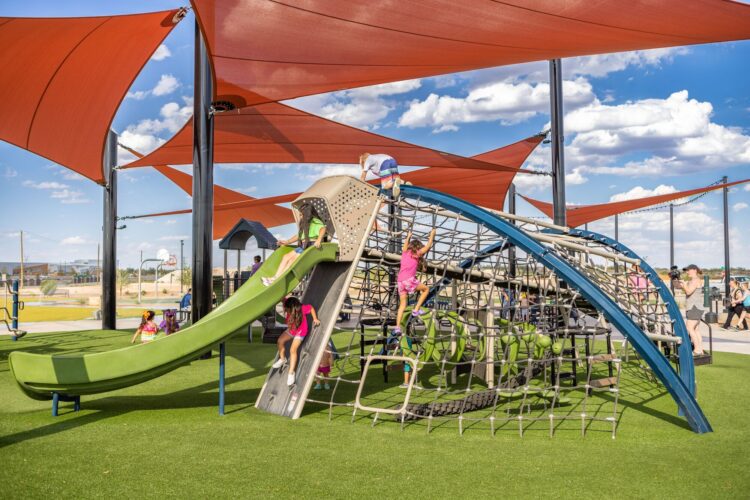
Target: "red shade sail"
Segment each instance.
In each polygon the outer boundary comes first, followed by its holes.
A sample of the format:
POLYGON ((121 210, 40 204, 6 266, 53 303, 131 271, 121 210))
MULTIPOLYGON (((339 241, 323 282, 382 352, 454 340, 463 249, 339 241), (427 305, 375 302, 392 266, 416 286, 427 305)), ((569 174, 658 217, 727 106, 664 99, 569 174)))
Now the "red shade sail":
MULTIPOLYGON (((287 224, 295 221, 291 209, 274 205, 279 201, 266 201, 271 199, 259 200, 233 190, 214 184, 213 188, 214 202, 213 240, 223 238, 227 233, 240 219, 244 218, 257 221, 267 227, 272 227, 287 224), (261 201, 257 205, 248 206, 236 206, 242 202, 250 202, 253 201, 261 201), (227 207, 222 210, 217 210, 219 206, 227 207)), ((192 196, 192 176, 167 165, 157 165, 153 167, 189 195, 192 196)), ((163 216, 190 213, 192 210, 180 210, 142 216, 163 216)), ((120 143, 120 146, 139 157, 144 155, 120 143)))
MULTIPOLYGON (((609 203, 569 207, 566 211, 567 223, 569 227, 575 227, 604 218, 675 200, 686 197, 721 189, 748 182, 749 179, 723 184, 718 184, 700 188, 667 194, 609 203)), ((534 199, 521 195, 521 197, 549 217, 553 218, 553 204, 534 199)))
POLYGON ((99 183, 103 183, 103 152, 107 134, 118 107, 135 78, 158 46, 175 26, 177 10, 145 14, 81 18, 0 18, 0 139, 45 157, 99 183))
MULTIPOLYGON (((513 164, 515 152, 499 154, 486 153, 483 157, 468 158, 410 144, 335 122, 279 103, 269 103, 214 115, 214 162, 219 163, 335 163, 356 164, 363 152, 391 154, 402 165, 473 169, 502 171, 516 174, 521 164, 513 164)), ((193 125, 191 119, 172 139, 150 154, 127 165, 127 167, 146 166, 157 164, 186 164, 192 162, 193 125)))
POLYGON ((601 0, 594 2, 546 0, 467 0, 459 3, 447 0, 392 1, 350 0, 192 0, 212 58, 216 81, 215 90, 217 99, 230 101, 239 107, 344 89, 481 68, 557 58, 744 39, 750 38, 750 6, 729 0, 679 0, 641 1, 601 0))

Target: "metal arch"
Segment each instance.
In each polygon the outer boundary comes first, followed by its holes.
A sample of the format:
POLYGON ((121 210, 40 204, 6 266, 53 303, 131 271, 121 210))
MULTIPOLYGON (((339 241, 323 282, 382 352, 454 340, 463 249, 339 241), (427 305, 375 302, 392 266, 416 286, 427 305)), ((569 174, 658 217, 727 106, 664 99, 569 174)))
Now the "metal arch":
POLYGON ((541 263, 553 271, 581 293, 591 304, 599 307, 610 322, 614 324, 629 340, 631 344, 652 369, 654 373, 664 385, 685 415, 690 426, 696 433, 712 432, 711 426, 691 392, 674 370, 665 357, 659 352, 628 315, 602 291, 571 265, 513 225, 488 211, 452 196, 428 189, 411 186, 405 186, 401 188, 402 196, 421 199, 447 208, 489 228, 505 237, 517 246, 533 256, 541 263))
MULTIPOLYGON (((678 348, 680 371, 680 377, 693 395, 696 395, 695 372, 690 338, 678 306, 672 295, 665 286, 657 287, 659 295, 666 304, 668 313, 673 322, 674 331, 683 340, 678 348)), ((653 283, 658 283, 659 277, 654 269, 631 249, 620 242, 604 235, 594 232, 571 228, 569 234, 600 243, 609 247, 627 257, 636 258, 641 261, 640 267, 649 277, 653 283)))

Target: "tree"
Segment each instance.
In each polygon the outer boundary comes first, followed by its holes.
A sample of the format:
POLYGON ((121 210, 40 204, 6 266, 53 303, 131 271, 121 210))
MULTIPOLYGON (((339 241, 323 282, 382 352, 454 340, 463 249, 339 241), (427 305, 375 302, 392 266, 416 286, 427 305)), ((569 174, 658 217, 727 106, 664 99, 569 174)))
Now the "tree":
POLYGON ((54 280, 46 280, 41 283, 40 290, 43 295, 48 296, 53 295, 57 287, 57 282, 54 280))
POLYGON ((192 272, 191 268, 185 268, 182 270, 181 277, 182 283, 180 283, 184 286, 190 286, 192 282, 192 272))
POLYGON ((116 279, 119 289, 119 295, 122 296, 123 287, 129 283, 130 274, 127 269, 117 269, 116 279))

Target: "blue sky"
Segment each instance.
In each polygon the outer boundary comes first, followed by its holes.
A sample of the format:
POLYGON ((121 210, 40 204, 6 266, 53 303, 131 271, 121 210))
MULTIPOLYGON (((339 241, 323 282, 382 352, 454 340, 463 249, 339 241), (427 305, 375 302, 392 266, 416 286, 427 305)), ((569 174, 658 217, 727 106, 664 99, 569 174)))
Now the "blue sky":
MULTIPOLYGON (((750 41, 564 60, 567 193, 569 203, 589 204, 693 188, 712 183, 725 174, 733 181, 750 176, 750 41)), ((547 63, 533 63, 302 98, 290 103, 317 114, 393 137, 469 156, 521 139, 545 128, 549 120, 547 63)), ((25 231, 27 260, 59 262, 80 258, 94 258, 101 233, 101 188, 67 170, 9 144, 0 142, 0 193, 8 215, 0 225, 0 261, 19 259, 18 230, 25 231)), ((192 14, 175 29, 135 82, 112 125, 127 145, 147 151, 170 137, 191 116, 193 37, 192 14)), ((335 165, 216 165, 216 183, 259 197, 301 190, 323 174, 356 171, 356 167, 335 165)), ((721 264, 721 195, 712 193, 693 204, 676 209, 677 262, 711 266, 721 264)), ((119 215, 131 215, 190 207, 189 197, 151 169, 134 169, 120 174, 119 215)), ((160 247, 178 254, 180 238, 190 240, 190 216, 127 221, 127 228, 117 234, 120 265, 135 265, 140 251, 152 258, 160 247)), ((129 13, 179 7, 180 3, 161 1, 32 1, 0 3, 0 16, 73 16, 129 13)), ((668 262, 667 210, 623 216, 620 228, 621 239, 658 266, 668 262)), ((750 267, 745 235, 750 233, 750 191, 738 187, 730 193, 733 264, 750 267)), ((550 186, 539 176, 518 177, 518 192, 542 199, 550 200, 550 186)), ((549 170, 549 151, 545 145, 532 156, 527 167, 549 170)), ((593 229, 612 234, 612 220, 592 224, 593 229)), ((527 215, 540 215, 521 200, 518 211, 527 215)), ((278 228, 276 233, 288 233, 290 228, 278 228)), ((217 250, 215 264, 219 265, 222 257, 217 250)))

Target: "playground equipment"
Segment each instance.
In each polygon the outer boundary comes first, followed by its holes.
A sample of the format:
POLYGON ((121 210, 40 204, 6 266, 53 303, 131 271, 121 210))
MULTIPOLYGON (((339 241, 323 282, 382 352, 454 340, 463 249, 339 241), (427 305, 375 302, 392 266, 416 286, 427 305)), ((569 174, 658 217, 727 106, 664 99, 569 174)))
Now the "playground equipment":
POLYGON ((301 202, 311 201, 322 218, 332 222, 338 243, 306 250, 285 275, 266 289, 260 283, 261 277, 272 275, 288 247, 277 250, 249 281, 210 314, 184 331, 150 343, 104 353, 73 356, 46 356, 13 351, 9 365, 21 388, 32 398, 56 400, 125 387, 163 374, 220 344, 220 403, 222 407, 224 340, 235 331, 265 313, 290 292, 317 308, 321 322, 301 344, 295 384, 287 387, 285 368, 270 370, 255 407, 297 419, 306 403, 326 405, 332 418, 342 411, 354 418, 369 415, 374 423, 391 414, 402 423, 425 422, 428 429, 447 419, 456 419, 461 430, 476 422, 488 422, 492 432, 511 425, 522 434, 530 422, 545 421, 551 434, 562 420, 578 420, 584 433, 592 421, 603 421, 616 434, 622 362, 610 339, 615 332, 624 336, 653 375, 666 388, 694 431, 707 432, 712 429, 697 403, 690 341, 676 304, 654 271, 628 248, 600 235, 482 209, 462 200, 428 189, 405 185, 398 201, 379 194, 376 188, 349 177, 338 176, 320 180, 293 203, 296 219, 301 202), (432 287, 424 314, 405 318, 402 337, 392 334, 398 300, 395 290, 402 240, 409 231, 423 240, 434 227, 438 232, 419 278, 432 287), (326 349, 337 351, 329 379, 332 391, 311 395, 314 374, 326 349), (406 388, 398 388, 388 378, 410 366, 412 375, 406 388), (342 313, 351 319, 338 327, 336 321, 342 313), (635 279, 645 278, 647 287, 633 285, 635 279), (524 293, 529 298, 528 308, 519 299, 524 293))
POLYGON ((2 320, 11 335, 12 340, 15 341, 26 335, 26 331, 19 329, 19 313, 24 307, 24 303, 20 300, 19 287, 19 280, 12 280, 12 284, 4 280, 5 296, 5 303, 2 308, 3 316, 2 320), (8 310, 8 296, 11 295, 11 311, 8 310))

